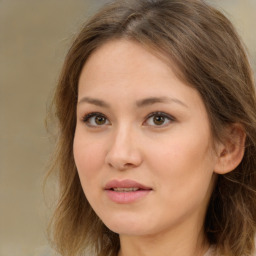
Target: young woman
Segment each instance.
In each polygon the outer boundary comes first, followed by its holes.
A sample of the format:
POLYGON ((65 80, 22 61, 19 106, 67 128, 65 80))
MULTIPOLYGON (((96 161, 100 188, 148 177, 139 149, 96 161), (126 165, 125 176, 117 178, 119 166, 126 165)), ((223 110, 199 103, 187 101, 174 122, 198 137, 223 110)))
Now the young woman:
POLYGON ((52 170, 58 173, 60 189, 59 200, 51 225, 56 250, 63 256, 98 255, 133 256, 137 255, 200 256, 206 255, 245 256, 253 255, 256 213, 256 97, 252 73, 242 45, 232 25, 220 12, 199 0, 135 0, 113 2, 100 11, 85 25, 68 52, 55 95, 56 116, 59 122, 59 142, 52 170))

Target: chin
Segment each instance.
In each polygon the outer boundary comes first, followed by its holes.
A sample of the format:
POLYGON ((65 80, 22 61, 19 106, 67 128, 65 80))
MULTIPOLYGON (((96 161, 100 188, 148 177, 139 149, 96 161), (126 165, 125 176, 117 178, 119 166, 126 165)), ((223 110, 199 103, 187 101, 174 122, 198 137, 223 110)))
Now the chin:
POLYGON ((114 225, 116 226, 106 226, 112 231, 120 235, 135 236, 143 236, 152 234, 152 233, 148 231, 150 230, 146 230, 142 227, 132 227, 128 225, 118 226, 114 225))
POLYGON ((116 233, 124 235, 137 236, 149 235, 153 233, 154 233, 155 228, 149 225, 150 222, 146 220, 142 221, 143 218, 140 216, 136 216, 135 218, 130 216, 129 217, 125 216, 112 216, 112 218, 110 219, 102 219, 104 224, 112 231, 116 233))

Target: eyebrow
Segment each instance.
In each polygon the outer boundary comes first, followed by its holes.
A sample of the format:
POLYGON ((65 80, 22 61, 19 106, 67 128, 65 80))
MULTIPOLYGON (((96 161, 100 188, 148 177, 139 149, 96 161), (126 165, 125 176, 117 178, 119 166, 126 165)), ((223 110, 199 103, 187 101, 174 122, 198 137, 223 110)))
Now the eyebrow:
POLYGON ((176 98, 162 97, 150 97, 152 98, 148 98, 137 101, 136 104, 138 107, 142 107, 158 103, 176 103, 185 107, 188 107, 185 103, 176 98))
POLYGON ((110 105, 107 103, 101 100, 93 98, 87 97, 83 97, 78 103, 79 106, 82 103, 87 103, 95 105, 101 107, 110 108, 110 105))
MULTIPOLYGON (((185 103, 176 98, 162 97, 149 97, 151 98, 147 98, 137 101, 136 104, 137 107, 143 107, 154 104, 159 103, 176 103, 182 106, 187 107, 188 107, 185 103)), ((80 105, 82 103, 87 103, 101 107, 110 108, 110 105, 104 101, 99 99, 88 97, 83 97, 80 101, 79 99, 78 105, 80 105)))

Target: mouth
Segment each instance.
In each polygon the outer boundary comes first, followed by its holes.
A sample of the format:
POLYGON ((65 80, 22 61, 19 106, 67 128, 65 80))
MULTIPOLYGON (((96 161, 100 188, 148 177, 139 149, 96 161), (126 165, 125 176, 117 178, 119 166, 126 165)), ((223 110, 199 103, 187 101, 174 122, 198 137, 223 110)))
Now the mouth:
POLYGON ((117 192, 132 192, 140 190, 139 188, 111 188, 110 190, 117 192))
POLYGON ((117 192, 132 192, 142 190, 151 190, 153 189, 149 187, 139 183, 135 181, 126 179, 127 180, 113 180, 107 183, 104 189, 107 190, 111 190, 117 192))
POLYGON ((132 180, 123 180, 121 181, 117 180, 113 180, 109 182, 108 182, 105 187, 104 189, 106 192, 109 199, 114 202, 120 204, 125 204, 132 203, 147 196, 153 189, 149 187, 132 180))

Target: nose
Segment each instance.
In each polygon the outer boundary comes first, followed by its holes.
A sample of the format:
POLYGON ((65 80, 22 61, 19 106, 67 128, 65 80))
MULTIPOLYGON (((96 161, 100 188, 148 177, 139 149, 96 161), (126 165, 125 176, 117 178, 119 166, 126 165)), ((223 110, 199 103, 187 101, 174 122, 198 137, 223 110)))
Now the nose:
POLYGON ((132 132, 131 129, 125 128, 120 128, 113 136, 111 141, 110 146, 106 155, 105 161, 109 166, 118 170, 125 170, 135 168, 139 166, 142 162, 142 157, 141 152, 139 149, 138 136, 135 136, 135 132, 132 132))

